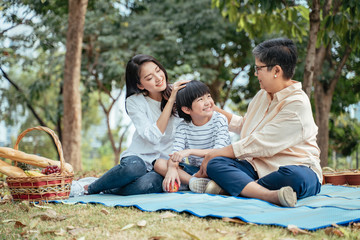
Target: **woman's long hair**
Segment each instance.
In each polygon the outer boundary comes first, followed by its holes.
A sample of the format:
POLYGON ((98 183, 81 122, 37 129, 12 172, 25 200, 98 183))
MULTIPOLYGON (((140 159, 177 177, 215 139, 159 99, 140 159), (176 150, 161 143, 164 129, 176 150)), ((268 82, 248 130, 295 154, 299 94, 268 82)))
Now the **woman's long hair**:
MULTIPOLYGON (((142 64, 148 62, 152 62, 156 64, 164 73, 166 78, 166 89, 162 93, 161 107, 161 111, 163 110, 171 94, 172 89, 168 81, 168 77, 167 72, 160 62, 153 57, 148 55, 140 54, 131 58, 127 64, 125 77, 126 79, 126 98, 134 94, 142 93, 146 96, 148 95, 148 91, 144 89, 142 90, 138 88, 138 83, 140 86, 140 72, 142 64)), ((173 107, 172 113, 174 116, 175 111, 173 107)))

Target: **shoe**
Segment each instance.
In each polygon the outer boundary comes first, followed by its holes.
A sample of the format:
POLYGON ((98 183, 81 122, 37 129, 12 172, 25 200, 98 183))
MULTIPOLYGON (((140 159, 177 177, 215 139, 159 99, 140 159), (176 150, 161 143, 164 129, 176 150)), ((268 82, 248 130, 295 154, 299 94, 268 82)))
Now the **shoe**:
POLYGON ((205 189, 205 193, 219 195, 228 195, 219 185, 215 183, 216 182, 212 180, 210 181, 209 181, 205 189))
POLYGON ((70 192, 69 197, 75 197, 79 196, 88 195, 88 188, 91 183, 95 182, 98 178, 92 177, 85 177, 87 178, 80 179, 76 181, 77 180, 73 180, 72 183, 70 192))
POLYGON ((289 186, 285 186, 287 187, 283 187, 279 190, 278 191, 278 196, 280 203, 281 206, 286 207, 295 207, 295 206, 297 202, 297 196, 295 191, 289 186))
POLYGON ((192 192, 200 193, 204 193, 207 185, 210 180, 211 179, 205 178, 200 178, 192 177, 189 183, 189 187, 192 192))

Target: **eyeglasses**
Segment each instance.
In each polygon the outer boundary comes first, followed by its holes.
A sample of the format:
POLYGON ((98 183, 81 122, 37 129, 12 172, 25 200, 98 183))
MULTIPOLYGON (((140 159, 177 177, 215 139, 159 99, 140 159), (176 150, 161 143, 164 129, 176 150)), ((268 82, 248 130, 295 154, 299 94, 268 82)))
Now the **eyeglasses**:
POLYGON ((256 74, 258 74, 258 71, 265 67, 272 67, 276 65, 269 65, 259 66, 255 65, 254 68, 256 74))

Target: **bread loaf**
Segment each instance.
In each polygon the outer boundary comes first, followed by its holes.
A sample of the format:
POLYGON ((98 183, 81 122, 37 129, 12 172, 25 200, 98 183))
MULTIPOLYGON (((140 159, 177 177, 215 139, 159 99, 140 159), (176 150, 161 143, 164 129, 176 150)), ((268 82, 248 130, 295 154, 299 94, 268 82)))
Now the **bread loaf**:
MULTIPOLYGON (((43 157, 32 154, 28 154, 18 150, 15 150, 11 148, 4 147, 0 147, 0 157, 6 158, 11 160, 20 162, 25 163, 30 165, 44 168, 47 166, 52 165, 56 165, 60 167, 60 161, 57 161, 53 160, 43 157)), ((64 171, 68 173, 73 173, 73 168, 69 163, 65 163, 64 166, 64 171)))
POLYGON ((8 176, 9 177, 27 177, 27 176, 24 171, 20 168, 15 166, 13 166, 10 164, 1 160, 0 161, 0 172, 8 176))

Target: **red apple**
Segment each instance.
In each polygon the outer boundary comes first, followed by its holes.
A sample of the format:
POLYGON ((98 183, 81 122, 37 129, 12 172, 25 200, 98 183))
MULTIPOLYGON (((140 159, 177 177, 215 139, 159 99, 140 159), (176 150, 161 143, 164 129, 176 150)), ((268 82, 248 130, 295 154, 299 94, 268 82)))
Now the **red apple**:
POLYGON ((175 181, 172 188, 170 188, 168 192, 170 193, 177 192, 179 190, 179 186, 177 182, 175 181))

